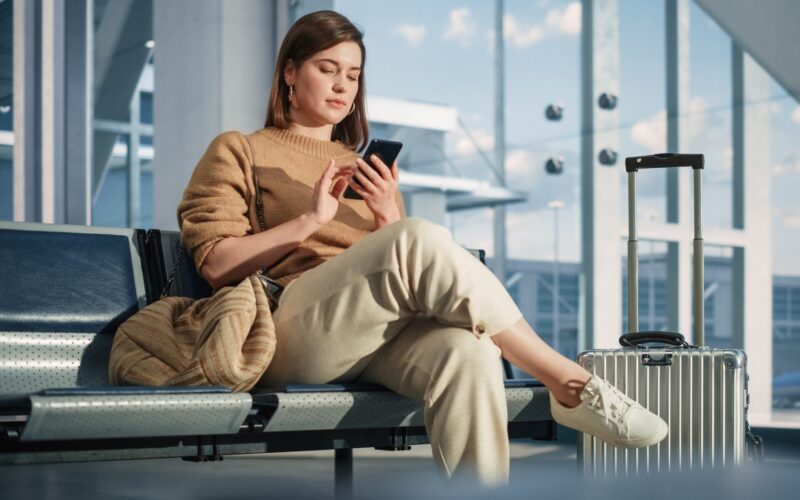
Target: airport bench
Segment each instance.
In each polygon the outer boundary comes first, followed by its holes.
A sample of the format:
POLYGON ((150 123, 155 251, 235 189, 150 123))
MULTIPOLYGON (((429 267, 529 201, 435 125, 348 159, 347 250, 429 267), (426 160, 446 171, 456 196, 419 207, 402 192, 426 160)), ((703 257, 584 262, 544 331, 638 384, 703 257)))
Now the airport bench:
MULTIPOLYGON (((0 464, 12 464, 173 457, 197 461, 221 460, 224 455, 335 449, 335 477, 338 495, 352 492, 352 449, 366 447, 397 451, 427 442, 420 405, 380 386, 365 384, 290 385, 278 392, 256 388, 248 393, 233 393, 221 387, 117 387, 108 385, 108 359, 115 330, 124 320, 159 297, 179 244, 178 233, 166 231, 0 222, 0 433, 0 464)), ((509 436, 513 438, 555 439, 556 426, 551 417, 547 389, 535 380, 512 380, 510 366, 506 363, 509 436)), ((200 298, 211 292, 187 257, 180 265, 171 294, 200 298)))

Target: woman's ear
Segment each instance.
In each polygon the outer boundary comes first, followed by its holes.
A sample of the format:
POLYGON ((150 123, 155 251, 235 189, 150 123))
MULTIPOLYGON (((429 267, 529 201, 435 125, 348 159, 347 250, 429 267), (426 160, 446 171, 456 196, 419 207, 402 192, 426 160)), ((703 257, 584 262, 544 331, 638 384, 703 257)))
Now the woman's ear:
POLYGON ((285 83, 288 87, 294 84, 296 76, 296 69, 295 65, 292 60, 288 60, 284 68, 283 74, 285 83))

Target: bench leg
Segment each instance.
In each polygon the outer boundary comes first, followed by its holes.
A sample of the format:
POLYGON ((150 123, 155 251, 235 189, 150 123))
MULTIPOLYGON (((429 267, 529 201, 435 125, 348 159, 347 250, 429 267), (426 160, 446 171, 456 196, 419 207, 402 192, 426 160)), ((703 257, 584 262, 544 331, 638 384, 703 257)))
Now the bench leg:
POLYGON ((351 499, 353 495, 353 450, 349 448, 345 449, 335 449, 335 498, 339 500, 351 499))

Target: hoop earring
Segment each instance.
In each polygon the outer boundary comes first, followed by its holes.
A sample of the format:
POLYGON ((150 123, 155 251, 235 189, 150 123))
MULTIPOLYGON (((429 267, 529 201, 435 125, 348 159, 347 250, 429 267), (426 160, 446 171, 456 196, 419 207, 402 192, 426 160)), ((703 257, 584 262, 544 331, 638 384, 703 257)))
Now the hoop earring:
POLYGON ((293 85, 290 85, 289 87, 289 91, 288 98, 289 104, 291 104, 293 95, 294 94, 293 85))
POLYGON ((354 101, 351 107, 351 109, 348 113, 347 116, 351 115, 355 110, 356 106, 354 101))

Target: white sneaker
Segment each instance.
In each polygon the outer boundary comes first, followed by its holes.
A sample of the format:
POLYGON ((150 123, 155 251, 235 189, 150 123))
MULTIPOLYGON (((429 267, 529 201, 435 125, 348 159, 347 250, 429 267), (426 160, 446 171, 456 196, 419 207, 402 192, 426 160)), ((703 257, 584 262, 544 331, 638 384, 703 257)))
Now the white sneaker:
POLYGON ((668 434, 668 426, 665 421, 627 396, 618 389, 599 377, 593 375, 580 395, 581 403, 573 408, 568 408, 559 403, 550 392, 551 413, 555 421, 563 425, 585 433, 591 434, 612 445, 625 448, 634 448, 651 446, 663 440, 668 434))

